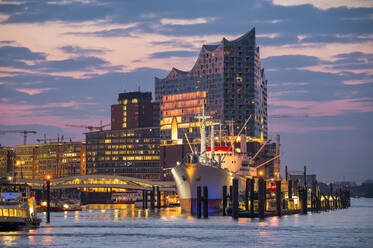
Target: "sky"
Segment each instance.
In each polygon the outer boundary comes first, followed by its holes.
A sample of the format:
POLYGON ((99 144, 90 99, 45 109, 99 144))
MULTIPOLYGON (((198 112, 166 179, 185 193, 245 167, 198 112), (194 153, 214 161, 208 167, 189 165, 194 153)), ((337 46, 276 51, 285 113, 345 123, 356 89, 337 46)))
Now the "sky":
MULTIPOLYGON (((65 124, 82 125, 98 125, 101 119, 105 124, 110 122, 110 105, 116 103, 118 93, 126 91, 154 91, 154 77, 164 78, 173 67, 183 70, 191 70, 203 44, 216 44, 224 37, 231 41, 255 27, 262 65, 266 72, 269 96, 268 103, 269 115, 309 115, 302 118, 269 118, 269 131, 271 135, 281 134, 281 151, 286 152, 281 159, 282 169, 286 164, 290 171, 301 171, 306 164, 308 173, 317 174, 318 179, 325 182, 346 180, 360 182, 373 177, 372 147, 373 139, 373 0, 229 0, 147 1, 117 0, 33 0, 25 1, 0 0, 0 130, 34 130, 39 133, 28 135, 28 144, 36 143, 45 133, 48 139, 63 135, 65 139, 83 140, 84 129, 66 127, 65 124)), ((0 134, 0 142, 4 147, 23 144, 22 134, 0 134)))

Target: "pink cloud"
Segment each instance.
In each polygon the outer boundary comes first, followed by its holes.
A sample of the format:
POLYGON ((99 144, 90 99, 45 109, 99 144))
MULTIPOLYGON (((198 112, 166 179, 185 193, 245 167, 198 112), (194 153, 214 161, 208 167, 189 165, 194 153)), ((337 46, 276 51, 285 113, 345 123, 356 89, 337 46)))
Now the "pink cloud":
POLYGON ((368 84, 373 83, 373 80, 349 80, 342 82, 346 85, 353 85, 368 84))
POLYGON ((16 91, 28 94, 29 95, 35 95, 39 94, 53 90, 55 90, 55 88, 32 88, 34 89, 28 88, 30 89, 24 88, 19 88, 21 89, 16 89, 16 91))
POLYGON ((70 102, 50 103, 43 105, 18 105, 14 104, 0 103, 0 116, 3 116, 0 120, 0 124, 8 125, 25 124, 32 124, 51 125, 60 126, 66 122, 64 121, 65 117, 55 116, 49 116, 50 112, 49 109, 54 108, 67 108, 80 109, 81 105, 91 105, 96 103, 81 103, 74 101, 68 101, 70 102), (45 114, 49 115, 43 116, 45 114))
POLYGON ((273 106, 284 107, 286 108, 275 109, 270 113, 275 115, 284 114, 307 114, 311 116, 335 116, 343 114, 346 112, 373 112, 373 98, 357 98, 355 99, 345 99, 326 101, 306 101, 288 100, 270 99, 269 104, 273 106))
POLYGON ((303 90, 290 90, 288 91, 280 91, 269 93, 269 97, 281 96, 287 94, 305 94, 309 91, 303 90))

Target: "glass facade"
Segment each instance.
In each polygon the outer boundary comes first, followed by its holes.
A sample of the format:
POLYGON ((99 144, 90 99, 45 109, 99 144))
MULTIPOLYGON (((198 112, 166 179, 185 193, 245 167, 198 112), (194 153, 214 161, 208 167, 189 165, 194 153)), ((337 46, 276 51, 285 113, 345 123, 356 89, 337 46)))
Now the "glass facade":
MULTIPOLYGON (((218 121, 222 123, 233 120, 235 125, 234 133, 237 134, 246 120, 251 116, 246 133, 250 137, 260 140, 267 139, 267 83, 265 76, 264 69, 261 69, 259 47, 256 47, 255 34, 255 29, 254 29, 235 40, 229 41, 224 38, 218 45, 204 45, 196 62, 191 71, 181 71, 173 68, 167 77, 163 79, 155 78, 155 97, 157 101, 161 102, 161 107, 167 103, 163 102, 164 96, 168 96, 181 93, 204 91, 206 92, 206 109, 208 114, 218 121)), ((169 118, 163 116, 160 118, 169 118)), ((162 137, 166 134, 162 133, 162 137)))
POLYGON ((85 144, 81 142, 65 142, 63 143, 57 143, 34 145, 25 145, 16 147, 16 154, 15 173, 18 178, 33 179, 41 179, 43 180, 46 174, 50 174, 54 178, 78 175, 85 175, 85 144))
POLYGON ((87 158, 87 174, 106 174, 141 178, 153 180, 161 180, 162 171, 160 166, 159 143, 160 145, 159 127, 147 127, 145 128, 130 128, 119 130, 108 130, 88 133, 86 134, 87 158))
POLYGON ((5 177, 12 174, 10 173, 13 171, 15 155, 15 149, 11 147, 1 147, 0 145, 0 177, 5 177))

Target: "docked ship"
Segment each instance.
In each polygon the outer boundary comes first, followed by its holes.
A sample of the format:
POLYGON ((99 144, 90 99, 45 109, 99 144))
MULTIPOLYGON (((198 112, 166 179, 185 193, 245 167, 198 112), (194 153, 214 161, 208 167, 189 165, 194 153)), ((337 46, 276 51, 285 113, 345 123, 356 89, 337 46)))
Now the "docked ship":
MULTIPOLYGON (((253 166, 254 159, 260 151, 269 141, 265 142, 253 157, 248 156, 246 152, 246 135, 237 136, 240 137, 240 152, 235 152, 233 141, 231 146, 215 146, 214 129, 214 124, 210 122, 210 147, 206 147, 206 121, 209 117, 204 115, 204 110, 202 110, 202 115, 197 117, 201 120, 201 124, 200 135, 201 133, 200 153, 194 152, 191 155, 189 161, 177 164, 171 171, 173 177, 176 184, 177 190, 179 197, 180 205, 183 211, 192 212, 196 212, 197 204, 197 186, 208 186, 208 204, 210 212, 217 212, 222 210, 223 186, 232 186, 232 179, 239 179, 239 195, 244 193, 246 182, 246 178, 252 178, 258 175, 258 168, 278 158, 278 154, 267 161, 257 166, 253 166)), ((233 139, 238 138, 235 135, 233 139)))
POLYGON ((37 226, 41 223, 41 219, 37 217, 35 198, 31 196, 30 187, 27 185, 23 185, 6 183, 2 183, 0 186, 1 193, 0 202, 0 229, 5 230, 19 229, 20 228, 37 226))

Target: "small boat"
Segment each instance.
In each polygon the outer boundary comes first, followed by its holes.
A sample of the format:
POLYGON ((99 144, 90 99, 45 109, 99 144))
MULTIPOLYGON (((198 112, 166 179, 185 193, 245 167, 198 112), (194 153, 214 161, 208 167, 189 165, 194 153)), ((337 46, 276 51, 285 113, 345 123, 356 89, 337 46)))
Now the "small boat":
POLYGON ((137 192, 121 192, 119 193, 113 193, 111 197, 112 204, 113 203, 122 204, 131 204, 135 203, 137 198, 138 194, 137 192))
MULTIPOLYGON (((81 210, 81 204, 80 200, 61 200, 57 201, 55 200, 51 200, 50 205, 50 211, 52 212, 71 211, 77 211, 81 210)), ((40 206, 37 206, 37 211, 40 212, 46 212, 47 210, 47 203, 46 201, 42 201, 40 206)))
POLYGON ((0 230, 12 230, 19 229, 27 227, 35 227, 40 225, 41 219, 37 217, 35 197, 31 195, 30 187, 26 184, 22 184, 1 183, 0 188, 0 230))

